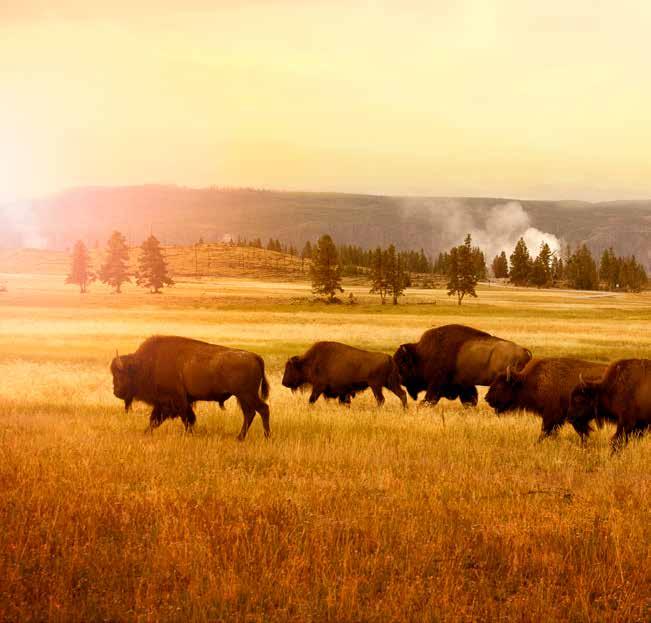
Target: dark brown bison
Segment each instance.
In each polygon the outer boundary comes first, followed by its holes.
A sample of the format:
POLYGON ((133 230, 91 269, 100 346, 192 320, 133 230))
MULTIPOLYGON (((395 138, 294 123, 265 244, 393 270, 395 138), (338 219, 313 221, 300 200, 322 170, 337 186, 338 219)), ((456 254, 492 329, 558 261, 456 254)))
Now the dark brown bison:
POLYGON ((575 426, 589 426, 592 420, 614 422, 618 426, 611 442, 612 450, 616 451, 626 444, 631 435, 643 433, 651 427, 651 359, 629 359, 615 362, 608 367, 602 378, 595 380, 581 377, 571 393, 568 420, 575 426))
POLYGON ((134 399, 153 406, 147 431, 152 431, 168 418, 181 417, 187 431, 191 430, 196 420, 193 405, 198 400, 223 402, 232 396, 236 397, 244 415, 244 422, 237 439, 243 440, 257 411, 262 419, 265 436, 270 434, 268 405, 263 401, 268 397, 269 387, 264 368, 264 361, 259 355, 242 350, 232 349, 182 337, 168 336, 154 336, 142 343, 135 353, 114 358, 111 364, 114 394, 125 402, 125 409, 129 410, 134 399))
MULTIPOLYGON (((542 428, 540 440, 557 432, 567 420, 571 392, 581 376, 594 379, 600 378, 606 369, 605 365, 582 360, 566 358, 534 358, 520 371, 510 371, 498 375, 491 385, 485 400, 499 414, 510 411, 521 409, 532 411, 542 417, 542 428)), ((574 427, 584 444, 592 428, 589 423, 572 422, 574 427)))
POLYGON ((422 336, 419 342, 401 345, 394 355, 402 382, 413 399, 417 400, 420 392, 426 391, 424 402, 434 405, 443 397, 452 400, 459 398, 463 404, 475 406, 478 400, 476 385, 490 385, 496 376, 508 368, 521 369, 531 358, 530 351, 512 342, 498 338, 479 330, 462 325, 452 324, 428 330, 422 336))
POLYGON ((327 398, 338 398, 341 403, 349 403, 356 393, 370 387, 379 405, 383 404, 385 399, 381 390, 385 387, 399 397, 404 407, 406 407, 406 395, 401 386, 397 369, 390 355, 378 352, 365 351, 339 342, 316 342, 304 355, 291 357, 286 363, 282 384, 294 391, 301 387, 309 385, 313 388, 309 400, 312 405, 322 394, 327 398))

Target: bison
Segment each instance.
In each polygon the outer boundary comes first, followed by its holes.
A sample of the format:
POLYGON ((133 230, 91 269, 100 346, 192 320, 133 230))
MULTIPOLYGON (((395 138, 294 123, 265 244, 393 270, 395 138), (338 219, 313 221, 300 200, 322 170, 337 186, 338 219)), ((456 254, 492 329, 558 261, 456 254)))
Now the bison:
POLYGON ((268 404, 264 403, 269 393, 269 385, 265 373, 264 360, 258 355, 247 351, 223 347, 188 338, 172 336, 154 336, 144 341, 133 354, 115 357, 111 364, 114 395, 125 402, 125 410, 129 410, 135 399, 153 406, 147 431, 151 432, 167 418, 181 417, 187 431, 191 431, 196 419, 193 406, 196 401, 215 401, 221 404, 231 396, 236 396, 244 417, 242 428, 238 436, 239 441, 245 438, 256 412, 261 415, 265 437, 270 435, 268 404))
MULTIPOLYGON (((582 375, 588 378, 600 378, 606 368, 605 365, 582 360, 567 358, 534 358, 520 372, 508 369, 494 380, 486 396, 486 401, 498 414, 523 408, 542 416, 542 429, 539 441, 557 432, 568 419, 568 409, 572 390, 582 375)), ((584 444, 592 429, 589 423, 571 422, 584 444)))
POLYGON ((574 426, 588 426, 594 418, 597 422, 610 421, 616 423, 617 429, 611 441, 611 449, 615 452, 625 445, 631 435, 643 433, 651 427, 651 359, 628 359, 618 361, 611 364, 600 379, 594 380, 581 377, 571 392, 568 419, 574 426))
POLYGON ((338 398, 341 403, 347 404, 356 393, 370 387, 379 405, 383 404, 385 400, 381 389, 385 387, 397 396, 405 408, 407 402, 406 395, 400 384, 400 380, 397 369, 390 355, 383 353, 362 350, 342 343, 321 341, 314 344, 303 355, 291 357, 286 363, 282 384, 294 391, 298 388, 309 385, 313 388, 308 403, 313 404, 322 394, 327 398, 338 398))
POLYGON ((394 356, 402 382, 413 399, 417 400, 420 392, 426 391, 424 402, 435 406, 442 397, 453 400, 458 397, 465 406, 476 406, 478 399, 476 385, 490 385, 497 375, 508 368, 521 369, 531 358, 531 351, 512 342, 495 337, 487 333, 464 325, 452 324, 428 330, 422 336, 419 342, 400 345, 394 356))

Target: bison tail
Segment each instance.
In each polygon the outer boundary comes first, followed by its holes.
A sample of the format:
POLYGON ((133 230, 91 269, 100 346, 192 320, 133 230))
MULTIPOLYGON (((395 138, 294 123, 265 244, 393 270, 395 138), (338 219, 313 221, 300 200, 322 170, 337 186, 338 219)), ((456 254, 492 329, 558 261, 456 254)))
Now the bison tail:
POLYGON ((269 396, 269 392, 270 388, 269 383, 267 377, 263 373, 263 375, 260 388, 260 394, 262 399, 266 401, 269 396))
POLYGON ((260 388, 260 396, 263 400, 267 400, 269 396, 270 388, 268 380, 265 373, 265 366, 264 361, 262 357, 258 357, 259 362, 261 367, 262 377, 260 388))

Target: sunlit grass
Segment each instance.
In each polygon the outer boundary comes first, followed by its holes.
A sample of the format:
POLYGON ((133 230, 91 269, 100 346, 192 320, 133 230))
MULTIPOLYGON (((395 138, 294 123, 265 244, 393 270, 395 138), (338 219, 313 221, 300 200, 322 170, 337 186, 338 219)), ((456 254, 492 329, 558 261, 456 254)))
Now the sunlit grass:
POLYGON ((503 291, 489 302, 461 308, 414 304, 383 310, 289 304, 285 290, 261 289, 280 302, 258 305, 259 297, 248 299, 249 283, 209 308, 196 307, 192 287, 182 285, 183 295, 146 298, 129 290, 123 298, 103 294, 81 298, 71 291, 55 292, 56 305, 48 305, 46 279, 37 288, 11 293, 0 309, 0 620, 97 620, 396 621, 411 620, 648 621, 651 614, 651 438, 636 442, 615 458, 608 451, 609 427, 594 434, 585 450, 569 426, 556 439, 535 445, 541 421, 528 413, 496 418, 483 401, 475 411, 443 400, 435 410, 410 408, 405 414, 392 394, 380 411, 369 393, 356 397, 350 409, 322 401, 309 409, 306 394, 289 392, 279 384, 285 358, 319 339, 335 339, 390 352, 434 324, 463 321, 515 340, 542 355, 575 355, 604 361, 619 356, 651 356, 648 314, 634 297, 620 297, 607 314, 547 293, 503 291), (264 355, 271 380, 271 441, 264 441, 258 417, 244 443, 235 442, 242 415, 232 399, 223 413, 214 405, 199 405, 196 434, 186 436, 179 421, 166 422, 153 436, 143 435, 149 410, 140 405, 129 415, 112 395, 108 364, 115 351, 130 352, 151 333, 176 333, 256 350, 264 355))

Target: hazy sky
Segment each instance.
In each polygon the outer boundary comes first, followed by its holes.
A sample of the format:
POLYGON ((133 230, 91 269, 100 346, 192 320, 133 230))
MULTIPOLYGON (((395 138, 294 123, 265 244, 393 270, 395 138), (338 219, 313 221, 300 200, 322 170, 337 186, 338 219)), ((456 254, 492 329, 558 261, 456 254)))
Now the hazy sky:
POLYGON ((591 199, 651 197, 651 3, 646 0, 393 0, 360 2, 332 0, 225 1, 179 0, 0 0, 0 199, 41 194, 75 185, 168 182, 194 186, 223 185, 401 194, 466 195, 591 199))

